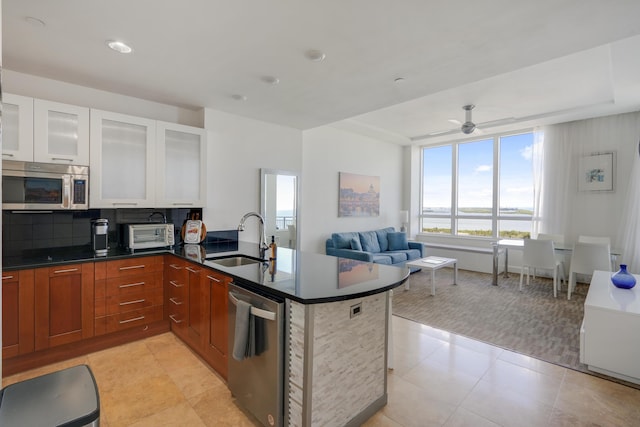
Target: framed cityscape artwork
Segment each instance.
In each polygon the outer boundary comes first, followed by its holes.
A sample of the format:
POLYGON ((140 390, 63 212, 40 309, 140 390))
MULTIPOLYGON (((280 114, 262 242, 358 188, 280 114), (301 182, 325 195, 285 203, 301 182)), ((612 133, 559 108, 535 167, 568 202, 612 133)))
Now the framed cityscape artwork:
POLYGON ((380 208, 380 177, 339 172, 339 217, 375 217, 379 216, 380 208))
POLYGON ((615 187, 615 152, 602 152, 585 155, 580 158, 578 174, 578 191, 614 191, 615 187))

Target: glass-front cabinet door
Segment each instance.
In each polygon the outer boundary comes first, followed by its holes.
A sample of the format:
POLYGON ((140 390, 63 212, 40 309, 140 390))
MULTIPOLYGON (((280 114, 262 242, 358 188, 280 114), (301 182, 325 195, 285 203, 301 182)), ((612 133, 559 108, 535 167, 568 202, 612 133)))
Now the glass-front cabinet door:
POLYGON ((156 206, 170 208, 180 207, 204 207, 206 203, 206 133, 204 129, 164 122, 157 122, 157 155, 156 206))
POLYGON ((27 161, 32 163, 33 159, 33 98, 5 93, 2 96, 2 156, 3 160, 27 161))
POLYGON ((73 164, 85 166, 89 164, 89 108, 38 99, 34 99, 34 162, 73 164))
POLYGON ((91 135, 92 147, 90 155, 90 208, 123 208, 154 207, 155 201, 155 149, 156 121, 132 116, 91 109, 91 135))

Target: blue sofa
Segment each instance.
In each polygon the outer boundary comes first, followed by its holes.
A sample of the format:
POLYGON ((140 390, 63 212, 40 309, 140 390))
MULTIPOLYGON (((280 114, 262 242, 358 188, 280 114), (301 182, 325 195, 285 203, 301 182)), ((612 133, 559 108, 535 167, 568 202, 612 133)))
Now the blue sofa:
POLYGON ((382 229, 360 232, 351 232, 333 233, 330 239, 326 239, 326 254, 334 256, 388 265, 403 266, 409 260, 417 259, 422 257, 423 247, 421 243, 407 241, 406 233, 397 231, 392 227, 382 229))

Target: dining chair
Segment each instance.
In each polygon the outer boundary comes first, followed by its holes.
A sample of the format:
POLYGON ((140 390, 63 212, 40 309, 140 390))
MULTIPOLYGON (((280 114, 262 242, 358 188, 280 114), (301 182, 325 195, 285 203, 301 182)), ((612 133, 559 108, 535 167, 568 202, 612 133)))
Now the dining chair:
MULTIPOLYGON (((609 251, 611 251, 611 241, 610 237, 605 236, 603 237, 599 236, 579 235, 578 238, 578 242, 606 244, 609 248, 609 251)), ((611 271, 615 270, 615 257, 611 257, 610 262, 611 260, 611 271)))
POLYGON ((565 239, 564 235, 560 234, 540 233, 538 233, 537 239, 540 240, 552 240, 556 246, 560 244, 564 244, 565 243, 565 239))
POLYGON ((611 271, 611 263, 610 248, 608 244, 600 243, 590 243, 577 241, 574 245, 572 253, 568 282, 568 299, 571 299, 571 293, 575 290, 576 278, 575 274, 585 274, 592 275, 595 270, 611 271))
POLYGON ((521 273, 520 277, 519 290, 522 291, 523 277, 526 269, 528 287, 530 280, 530 274, 532 269, 541 269, 553 271, 553 288, 554 298, 557 297, 557 291, 561 286, 558 286, 558 279, 560 279, 560 285, 564 279, 564 271, 562 262, 556 259, 553 240, 539 239, 525 239, 524 242, 521 273))
MULTIPOLYGON (((565 236, 561 234, 538 233, 537 240, 552 240, 554 243, 554 250, 560 247, 564 247, 565 241, 565 236)), ((564 273, 566 273, 565 262, 565 253, 555 251, 555 256, 558 261, 562 263, 562 268, 564 273)), ((535 268, 533 275, 535 280, 535 268)))
POLYGON ((587 243, 594 243, 611 245, 611 241, 610 237, 593 236, 585 235, 579 235, 578 238, 578 242, 587 243))

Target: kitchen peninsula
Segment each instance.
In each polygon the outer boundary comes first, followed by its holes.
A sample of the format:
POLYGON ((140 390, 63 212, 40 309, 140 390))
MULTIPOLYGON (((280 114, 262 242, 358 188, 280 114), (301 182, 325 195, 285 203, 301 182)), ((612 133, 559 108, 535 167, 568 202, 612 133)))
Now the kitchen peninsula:
MULTIPOLYGON (((204 267, 205 276, 227 277, 236 285, 247 290, 284 303, 285 310, 281 325, 284 336, 282 351, 281 416, 274 416, 275 425, 305 426, 326 425, 359 425, 385 405, 387 400, 387 361, 389 298, 390 290, 404 283, 408 276, 409 270, 280 248, 275 265, 264 262, 228 267, 216 263, 216 259, 244 255, 251 257, 259 256, 257 244, 238 242, 234 244, 206 244, 198 246, 177 247, 173 250, 137 252, 133 254, 114 251, 101 258, 83 255, 81 250, 35 259, 5 260, 5 273, 23 268, 41 268, 71 264, 93 263, 97 268, 105 261, 130 260, 139 257, 160 256, 165 258, 165 273, 169 264, 180 260, 204 267)), ((271 423, 268 418, 258 420, 267 426, 271 423)), ((168 307, 165 307, 164 321, 168 323, 168 307)))

